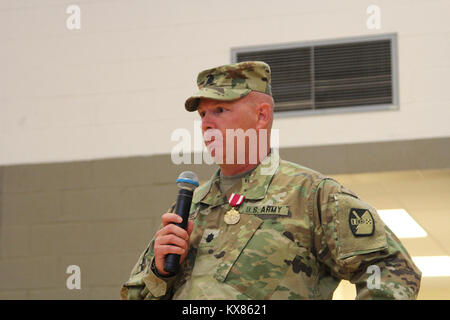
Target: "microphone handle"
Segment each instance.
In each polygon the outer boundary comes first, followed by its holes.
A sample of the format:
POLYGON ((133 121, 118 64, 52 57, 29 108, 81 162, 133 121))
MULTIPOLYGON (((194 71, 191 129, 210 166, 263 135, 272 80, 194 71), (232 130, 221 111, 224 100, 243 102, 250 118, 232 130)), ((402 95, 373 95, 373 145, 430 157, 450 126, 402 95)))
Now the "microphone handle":
MULTIPOLYGON (((190 207, 191 207, 193 191, 186 189, 179 189, 176 203, 174 212, 178 215, 183 219, 181 223, 174 224, 186 230, 188 222, 190 207)), ((180 255, 176 254, 167 254, 165 260, 164 270, 169 273, 174 274, 178 271, 180 258, 180 255)))

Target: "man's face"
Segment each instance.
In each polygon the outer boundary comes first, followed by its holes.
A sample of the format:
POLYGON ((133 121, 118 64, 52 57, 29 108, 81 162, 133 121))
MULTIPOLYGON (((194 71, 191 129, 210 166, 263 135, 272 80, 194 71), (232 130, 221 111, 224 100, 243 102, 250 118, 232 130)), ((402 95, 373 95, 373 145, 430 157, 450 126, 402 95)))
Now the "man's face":
POLYGON ((210 151, 212 156, 217 156, 214 151, 219 147, 223 148, 223 161, 224 163, 227 149, 229 153, 231 147, 235 150, 234 154, 236 158, 237 152, 246 152, 248 146, 246 142, 245 150, 237 150, 236 141, 231 141, 227 144, 227 128, 232 130, 241 129, 244 131, 254 128, 255 133, 258 128, 258 115, 255 106, 246 96, 237 100, 231 101, 222 101, 204 98, 201 98, 197 111, 201 118, 202 124, 202 133, 205 138, 205 133, 209 133, 213 135, 209 142, 206 138, 205 143, 210 151), (214 131, 221 134, 220 135, 214 134, 214 131))

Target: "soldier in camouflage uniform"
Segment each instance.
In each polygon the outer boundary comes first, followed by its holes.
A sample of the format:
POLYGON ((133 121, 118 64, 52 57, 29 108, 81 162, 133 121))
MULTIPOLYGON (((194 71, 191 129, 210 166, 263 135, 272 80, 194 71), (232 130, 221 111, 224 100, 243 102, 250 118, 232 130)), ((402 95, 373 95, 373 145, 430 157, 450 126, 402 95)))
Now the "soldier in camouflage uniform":
MULTIPOLYGON (((176 230, 169 222, 176 222, 176 215, 169 213, 163 215, 163 226, 142 254, 121 291, 121 299, 330 299, 342 278, 356 285, 358 299, 416 299, 419 290, 421 274, 409 255, 398 239, 379 217, 375 209, 363 201, 354 193, 331 178, 307 168, 281 159, 276 151, 272 150, 257 166, 235 175, 231 186, 223 187, 225 166, 221 165, 210 180, 195 190, 190 213, 190 226, 187 231, 176 230), (154 261, 162 256, 160 242, 171 248, 165 252, 183 254, 179 273, 169 275, 154 261), (229 198, 232 193, 245 196, 244 201, 237 208, 240 220, 236 224, 227 223, 224 217, 231 208, 229 198), (163 236, 171 236, 171 240, 161 241, 163 236)), ((206 70, 199 74, 197 83, 201 91, 188 99, 185 106, 188 111, 197 110, 204 100, 212 99, 233 104, 238 101, 244 101, 251 92, 271 96, 269 66, 262 62, 245 62, 206 70)))

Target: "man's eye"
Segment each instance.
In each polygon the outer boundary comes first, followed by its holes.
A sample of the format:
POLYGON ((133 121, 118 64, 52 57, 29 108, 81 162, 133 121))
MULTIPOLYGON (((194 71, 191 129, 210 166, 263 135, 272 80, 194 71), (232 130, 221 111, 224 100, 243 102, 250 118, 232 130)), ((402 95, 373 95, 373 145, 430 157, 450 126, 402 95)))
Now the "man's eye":
POLYGON ((217 113, 221 113, 225 110, 221 107, 218 107, 216 110, 217 113))

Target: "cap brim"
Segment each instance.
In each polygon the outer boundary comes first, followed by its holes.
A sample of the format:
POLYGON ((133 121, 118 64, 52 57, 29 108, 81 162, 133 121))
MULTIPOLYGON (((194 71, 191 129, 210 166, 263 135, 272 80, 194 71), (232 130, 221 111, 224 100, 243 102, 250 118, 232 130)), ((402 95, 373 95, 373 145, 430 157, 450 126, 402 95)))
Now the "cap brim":
POLYGON ((185 103, 185 109, 190 112, 196 111, 200 100, 200 98, 207 98, 217 100, 226 101, 230 101, 238 99, 247 95, 252 89, 238 89, 219 87, 204 87, 199 90, 196 94, 188 98, 185 103))

